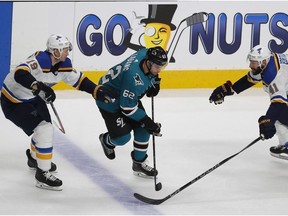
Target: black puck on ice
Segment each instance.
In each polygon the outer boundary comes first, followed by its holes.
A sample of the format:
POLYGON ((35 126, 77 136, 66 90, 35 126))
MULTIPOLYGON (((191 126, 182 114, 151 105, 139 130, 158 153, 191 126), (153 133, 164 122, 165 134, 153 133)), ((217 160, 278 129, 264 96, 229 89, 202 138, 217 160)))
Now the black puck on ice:
POLYGON ((162 188, 162 184, 160 182, 156 184, 155 189, 156 191, 160 191, 162 188))

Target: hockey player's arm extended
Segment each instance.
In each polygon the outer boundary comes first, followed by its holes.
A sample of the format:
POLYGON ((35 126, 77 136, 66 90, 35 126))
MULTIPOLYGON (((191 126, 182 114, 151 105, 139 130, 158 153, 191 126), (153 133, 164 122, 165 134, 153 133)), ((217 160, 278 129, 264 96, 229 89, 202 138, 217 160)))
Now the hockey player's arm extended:
POLYGON ((115 98, 115 94, 112 89, 103 85, 97 85, 90 80, 86 76, 82 81, 79 87, 79 90, 84 91, 91 94, 92 95, 94 99, 99 100, 106 103, 112 103, 115 98))
POLYGON ((230 80, 226 81, 225 83, 218 87, 214 90, 209 98, 210 103, 214 102, 216 105, 224 102, 224 97, 226 96, 233 95, 235 91, 238 94, 243 91, 247 89, 256 84, 260 80, 254 80, 253 77, 250 76, 250 73, 248 73, 248 74, 244 76, 237 81, 233 84, 232 83, 230 80))

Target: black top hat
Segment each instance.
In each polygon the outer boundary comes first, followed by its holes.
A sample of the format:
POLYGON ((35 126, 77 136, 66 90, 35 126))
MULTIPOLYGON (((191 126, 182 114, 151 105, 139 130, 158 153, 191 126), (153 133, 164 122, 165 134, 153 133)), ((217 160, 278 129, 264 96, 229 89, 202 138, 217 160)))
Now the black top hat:
POLYGON ((172 19, 174 14, 177 7, 177 5, 171 5, 167 4, 169 5, 149 5, 149 9, 148 18, 144 19, 141 20, 141 23, 145 23, 145 24, 153 22, 162 23, 166 24, 170 26, 171 30, 175 30, 176 28, 177 27, 173 24, 171 22, 172 19))

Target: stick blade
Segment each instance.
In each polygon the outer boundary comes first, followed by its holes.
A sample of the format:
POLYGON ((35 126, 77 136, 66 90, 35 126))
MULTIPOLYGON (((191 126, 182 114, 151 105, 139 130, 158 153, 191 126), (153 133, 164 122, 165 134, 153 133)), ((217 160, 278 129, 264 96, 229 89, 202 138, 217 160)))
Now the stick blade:
POLYGON ((208 20, 208 14, 205 12, 198 12, 200 13, 195 13, 189 17, 187 19, 186 17, 187 26, 190 26, 195 24, 204 22, 208 20))
POLYGON ((53 120, 54 125, 64 134, 65 134, 65 129, 63 127, 59 127, 59 126, 55 120, 53 120))
POLYGON ((165 201, 167 199, 163 198, 165 199, 153 199, 140 195, 142 194, 134 193, 134 197, 139 200, 145 203, 154 205, 158 205, 165 201))

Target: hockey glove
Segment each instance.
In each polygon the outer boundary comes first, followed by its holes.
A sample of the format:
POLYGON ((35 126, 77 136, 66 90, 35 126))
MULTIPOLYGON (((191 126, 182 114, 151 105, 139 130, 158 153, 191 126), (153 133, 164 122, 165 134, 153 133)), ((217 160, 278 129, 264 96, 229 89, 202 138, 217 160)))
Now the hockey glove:
POLYGON ((152 97, 153 95, 153 97, 157 96, 160 90, 160 84, 161 78, 157 77, 156 79, 155 77, 155 83, 147 90, 146 95, 148 97, 152 97))
POLYGON ((215 89, 212 93, 209 99, 210 103, 214 102, 215 105, 220 104, 224 102, 224 97, 228 95, 233 95, 234 93, 233 88, 232 90, 232 85, 231 81, 227 81, 227 82, 220 86, 215 89))
POLYGON ((115 100, 116 94, 113 90, 113 89, 110 88, 103 85, 97 85, 93 92, 93 96, 95 100, 97 100, 107 103, 113 103, 115 100))
POLYGON ((141 127, 142 127, 146 129, 150 134, 157 136, 162 136, 160 132, 161 130, 161 124, 159 123, 155 123, 151 118, 146 115, 141 121, 140 119, 141 127))
POLYGON ((56 97, 54 90, 50 87, 42 82, 38 81, 35 81, 31 86, 33 95, 38 95, 43 98, 46 102, 50 103, 55 101, 56 97), (41 93, 40 95, 38 94, 42 91, 44 92, 44 96, 42 97, 41 93))
POLYGON ((269 139, 273 137, 275 135, 276 131, 275 125, 273 120, 272 120, 266 116, 262 116, 258 119, 260 134, 261 136, 265 138, 263 139, 269 139))

